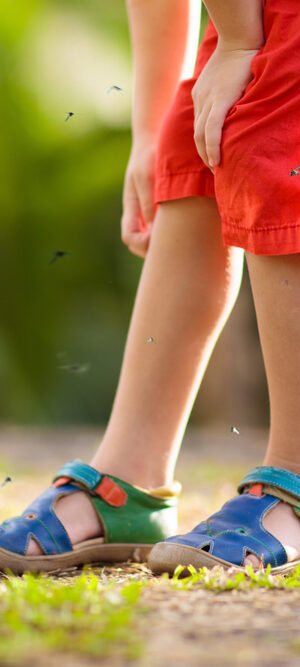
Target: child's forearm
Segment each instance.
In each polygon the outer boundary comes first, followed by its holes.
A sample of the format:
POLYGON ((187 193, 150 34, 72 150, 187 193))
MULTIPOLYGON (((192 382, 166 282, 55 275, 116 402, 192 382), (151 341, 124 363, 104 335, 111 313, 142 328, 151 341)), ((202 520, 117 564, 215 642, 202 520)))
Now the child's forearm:
POLYGON ((189 26, 189 0, 126 0, 132 44, 134 72, 134 83, 132 107, 132 126, 133 136, 156 138, 164 115, 168 108, 179 81, 187 45, 189 26))
POLYGON ((225 0, 204 0, 204 3, 219 34, 219 40, 231 49, 258 49, 262 47, 264 43, 263 20, 262 0, 225 0))

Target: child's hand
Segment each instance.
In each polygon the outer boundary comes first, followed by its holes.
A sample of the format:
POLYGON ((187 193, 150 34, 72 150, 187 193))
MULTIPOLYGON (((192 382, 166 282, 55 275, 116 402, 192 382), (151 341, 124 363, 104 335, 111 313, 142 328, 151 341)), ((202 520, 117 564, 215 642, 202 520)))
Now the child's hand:
POLYGON ((259 50, 241 49, 234 49, 221 44, 219 39, 219 44, 197 80, 192 90, 192 95, 194 106, 194 139, 199 155, 207 166, 211 168, 218 165, 221 159, 220 146, 223 125, 227 114, 230 109, 241 97, 252 77, 251 70, 251 61, 259 50))
POLYGON ((145 258, 148 249, 156 207, 153 199, 155 158, 156 146, 149 140, 145 140, 139 139, 134 141, 129 160, 126 172, 123 194, 123 214, 121 222, 121 235, 123 243, 128 246, 129 250, 140 257, 145 258))

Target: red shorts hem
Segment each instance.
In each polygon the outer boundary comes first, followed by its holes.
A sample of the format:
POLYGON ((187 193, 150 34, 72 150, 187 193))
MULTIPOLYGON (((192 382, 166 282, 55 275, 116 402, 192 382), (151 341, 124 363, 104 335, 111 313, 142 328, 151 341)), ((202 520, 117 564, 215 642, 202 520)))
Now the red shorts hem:
POLYGON ((300 224, 281 226, 276 226, 260 227, 253 229, 248 229, 244 227, 237 222, 233 223, 223 218, 222 221, 222 231, 223 243, 226 245, 240 247, 256 255, 276 256, 294 254, 300 253, 300 224))
POLYGON ((155 184, 154 197, 155 204, 165 201, 184 198, 192 196, 215 197, 215 193, 213 177, 209 172, 208 174, 202 169, 193 171, 173 172, 170 172, 164 175, 157 176, 155 184))

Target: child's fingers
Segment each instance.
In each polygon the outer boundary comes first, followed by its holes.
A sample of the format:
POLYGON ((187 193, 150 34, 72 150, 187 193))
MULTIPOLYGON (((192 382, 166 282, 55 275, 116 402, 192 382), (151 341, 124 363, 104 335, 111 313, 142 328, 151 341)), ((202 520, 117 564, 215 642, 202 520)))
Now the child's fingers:
POLYGON ((146 256, 151 234, 151 231, 142 232, 132 228, 132 218, 123 216, 125 217, 122 220, 122 239, 123 243, 127 246, 130 251, 139 256, 144 258, 146 256))
POLYGON ((127 205, 126 210, 122 216, 121 225, 121 236, 123 243, 129 247, 136 247, 139 251, 146 247, 148 235, 149 235, 151 231, 143 229, 143 223, 139 213, 136 208, 132 209, 130 205, 127 205))
POLYGON ((208 166, 213 167, 217 166, 220 163, 221 155, 220 147, 223 127, 227 111, 226 107, 212 106, 211 110, 206 120, 205 129, 205 146, 208 162, 208 166))
POLYGON ((140 217, 140 210, 138 197, 133 182, 133 180, 130 176, 125 183, 123 199, 123 214, 121 220, 121 237, 124 244, 129 245, 132 241, 135 234, 141 232, 142 224, 140 217))
POLYGON ((154 202, 154 178, 151 178, 147 173, 143 173, 136 176, 135 180, 139 204, 143 219, 147 225, 153 223, 156 208, 154 202))
POLYGON ((129 245, 128 247, 131 252, 136 255, 142 258, 146 257, 150 241, 151 236, 151 232, 147 232, 142 235, 138 236, 135 237, 134 241, 134 245, 129 245))
POLYGON ((208 158, 206 150, 206 144, 205 129, 207 114, 203 112, 199 116, 195 118, 194 125, 194 141, 198 152, 200 156, 204 163, 208 166, 208 158))
POLYGON ((145 257, 149 243, 149 237, 151 232, 147 229, 141 215, 139 199, 136 191, 132 177, 126 178, 123 197, 123 213, 121 221, 121 237, 124 244, 127 245, 130 250, 141 257, 145 257))

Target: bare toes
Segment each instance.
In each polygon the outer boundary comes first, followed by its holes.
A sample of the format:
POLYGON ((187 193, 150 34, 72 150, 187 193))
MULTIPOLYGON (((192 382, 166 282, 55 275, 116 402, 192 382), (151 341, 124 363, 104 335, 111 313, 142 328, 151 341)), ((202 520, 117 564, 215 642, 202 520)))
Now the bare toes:
POLYGON ((250 555, 247 555, 244 561, 244 566, 251 565, 252 563, 253 568, 259 568, 260 562, 258 558, 254 555, 252 554, 248 554, 250 555))
POLYGON ((28 556, 34 556, 43 554, 43 552, 40 546, 37 542, 33 537, 31 537, 29 543, 28 548, 26 554, 28 556))

